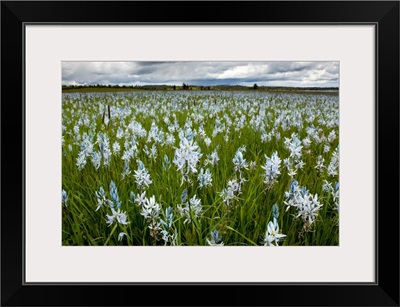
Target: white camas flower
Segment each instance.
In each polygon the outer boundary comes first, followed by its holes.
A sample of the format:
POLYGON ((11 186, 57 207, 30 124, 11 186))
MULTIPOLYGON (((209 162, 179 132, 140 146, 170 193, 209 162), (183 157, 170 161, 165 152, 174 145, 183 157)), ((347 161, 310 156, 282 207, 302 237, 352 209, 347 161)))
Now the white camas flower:
POLYGON ((300 159, 302 155, 301 149, 302 151, 303 146, 301 145, 302 143, 298 138, 296 134, 292 133, 290 140, 289 138, 285 138, 284 144, 290 152, 290 158, 294 159, 296 161, 300 159))
POLYGON ((328 137, 328 141, 329 143, 333 142, 336 138, 336 135, 335 130, 333 130, 329 133, 328 137))
POLYGON ((323 157, 320 154, 317 158, 317 163, 315 167, 320 173, 322 172, 325 167, 324 162, 325 161, 323 157))
POLYGON ((74 128, 73 129, 74 133, 76 134, 80 134, 80 128, 79 124, 75 124, 74 128))
POLYGON ((131 172, 129 165, 129 161, 127 160, 124 161, 124 166, 122 175, 122 179, 126 178, 131 172))
POLYGON ((163 169, 165 170, 169 170, 171 162, 166 154, 164 154, 163 163, 162 161, 163 169))
POLYGON ((322 181, 325 183, 322 186, 323 191, 327 192, 332 190, 333 188, 331 184, 331 183, 326 180, 322 181))
POLYGON ((284 162, 284 166, 287 168, 288 174, 292 179, 295 175, 296 175, 297 171, 296 165, 293 164, 295 163, 292 159, 288 158, 285 158, 283 162, 284 162))
POLYGON ((322 206, 318 200, 318 196, 316 193, 313 197, 311 194, 306 194, 304 195, 300 195, 300 206, 298 206, 298 213, 296 217, 300 217, 310 225, 314 222, 319 210, 322 206))
POLYGON ((113 143, 113 154, 116 155, 119 153, 121 148, 119 143, 116 141, 113 143))
POLYGON ((304 147, 308 148, 310 146, 311 142, 310 138, 307 136, 307 137, 303 139, 303 143, 304 147))
POLYGON ((149 157, 155 159, 157 156, 157 148, 155 144, 153 144, 150 150, 150 154, 149 157))
POLYGON ((271 188, 274 184, 281 173, 280 172, 280 168, 281 160, 278 155, 276 151, 271 155, 271 158, 265 155, 266 161, 265 165, 261 166, 265 171, 264 177, 265 177, 264 183, 267 185, 267 188, 271 188))
POLYGON ((211 239, 207 239, 207 241, 208 245, 213 246, 224 246, 224 244, 222 240, 222 237, 219 236, 219 234, 218 230, 214 229, 211 233, 211 239))
MULTIPOLYGON (((191 216, 191 212, 195 218, 197 218, 201 215, 202 211, 201 199, 197 199, 196 195, 194 195, 188 202, 184 202, 181 204, 177 206, 179 212, 181 216, 185 218, 184 223, 189 223, 192 221, 191 216)), ((185 197, 181 197, 182 201, 186 199, 186 195, 185 197)))
POLYGON ((168 207, 165 211, 164 219, 160 219, 160 225, 161 225, 163 229, 161 230, 162 240, 163 240, 165 245, 169 244, 172 245, 176 245, 176 236, 173 227, 173 211, 172 207, 168 207))
POLYGON ((152 182, 151 178, 150 180, 150 175, 142 162, 143 161, 139 161, 138 169, 134 171, 135 175, 134 173, 135 180, 140 189, 147 188, 152 182))
POLYGON ((142 204, 142 208, 141 215, 142 215, 146 218, 150 218, 155 219, 158 217, 160 210, 161 206, 155 200, 155 196, 153 195, 142 204))
POLYGON ((198 176, 199 185, 200 187, 204 187, 211 186, 212 184, 212 176, 210 171, 208 168, 204 173, 204 169, 202 167, 198 176))
POLYGON ((109 164, 111 155, 112 153, 110 147, 110 143, 107 135, 103 133, 99 133, 97 138, 97 142, 99 146, 99 153, 102 155, 103 159, 103 165, 106 166, 109 164))
POLYGON ((99 153, 95 151, 91 153, 93 154, 92 155, 91 158, 93 166, 97 169, 100 167, 101 163, 101 157, 100 153, 99 153))
POLYGON ((278 242, 285 237, 287 236, 279 232, 279 227, 275 218, 273 223, 271 220, 268 224, 267 230, 265 234, 264 241, 263 239, 264 246, 278 246, 278 242))
POLYGON ((243 158, 243 153, 241 152, 245 150, 241 148, 239 148, 236 153, 233 159, 234 167, 235 171, 239 171, 242 169, 248 169, 248 165, 246 161, 247 160, 243 158))
POLYGON ((119 209, 116 210, 112 207, 111 206, 112 215, 106 215, 107 220, 106 223, 110 226, 115 222, 117 222, 122 225, 128 225, 129 223, 127 220, 127 216, 126 212, 122 211, 119 209))
POLYGON ((313 195, 304 187, 299 187, 296 180, 292 179, 290 186, 290 190, 285 193, 286 200, 283 202, 287 205, 286 211, 288 211, 290 207, 295 207, 297 211, 295 215, 296 219, 297 218, 301 217, 303 221, 307 226, 311 226, 315 221, 316 217, 318 216, 318 212, 323 205, 319 202, 317 194, 313 195))
POLYGON ((335 204, 335 208, 338 212, 339 210, 339 182, 336 182, 335 185, 335 187, 332 192, 333 196, 333 199, 335 204))
POLYGON ((293 168, 291 168, 288 170, 288 174, 292 179, 297 173, 297 169, 293 168))
POLYGON ((146 191, 145 191, 142 193, 137 195, 134 201, 135 201, 135 204, 136 202, 138 206, 142 206, 147 200, 146 195, 145 197, 146 191))
POLYGON ((120 127, 118 127, 117 133, 116 135, 117 139, 121 139, 124 135, 124 132, 122 128, 120 127))
POLYGON ((197 218, 202 209, 201 202, 201 201, 199 198, 198 200, 195 194, 189 201, 190 204, 193 209, 195 215, 197 218))
POLYGON ((176 149, 174 158, 173 162, 176 166, 178 171, 180 171, 182 176, 182 183, 185 181, 189 181, 189 175, 192 173, 197 173, 197 165, 201 156, 200 149, 196 142, 193 141, 193 139, 189 141, 186 137, 182 136, 180 140, 180 147, 176 149))
POLYGON ((207 157, 206 164, 210 164, 215 167, 218 163, 219 159, 218 154, 216 148, 211 154, 207 155, 207 157))
POLYGON ((98 189, 100 190, 95 192, 97 198, 97 202, 98 206, 97 205, 96 211, 98 211, 107 201, 105 192, 102 186, 98 189))
POLYGON ((161 205, 156 202, 154 194, 149 199, 145 197, 145 191, 142 194, 135 198, 135 200, 141 208, 140 214, 145 218, 148 224, 148 228, 150 229, 150 235, 158 240, 160 232, 162 230, 160 221, 160 217, 161 205))
POLYGON ((118 192, 117 188, 113 180, 112 182, 111 180, 110 185, 110 192, 111 200, 107 200, 108 203, 110 207, 114 208, 115 206, 118 210, 120 208, 122 203, 121 202, 119 199, 118 192))
POLYGON ((339 163, 339 154, 338 147, 337 147, 332 154, 331 160, 329 164, 327 169, 328 173, 328 175, 333 177, 338 175, 339 163))
POLYGON ((123 237, 128 235, 124 232, 120 232, 118 236, 118 241, 122 241, 123 237))
POLYGON ((324 192, 328 192, 332 196, 336 210, 339 211, 339 182, 336 181, 333 186, 330 182, 329 182, 326 180, 324 180, 323 189, 324 192))
POLYGON ((219 194, 222 196, 223 200, 226 204, 226 205, 230 205, 233 200, 236 200, 241 191, 241 184, 240 180, 238 183, 237 179, 234 179, 227 182, 227 188, 223 189, 221 193, 219 194))
POLYGON ((303 161, 304 160, 299 160, 296 165, 296 169, 303 169, 303 168, 305 164, 303 161))
POLYGON ((165 141, 167 145, 173 145, 175 142, 175 136, 174 138, 173 134, 168 134, 166 138, 166 141, 165 141))
POLYGON ((66 205, 68 198, 67 192, 64 190, 62 190, 62 202, 65 206, 66 205))

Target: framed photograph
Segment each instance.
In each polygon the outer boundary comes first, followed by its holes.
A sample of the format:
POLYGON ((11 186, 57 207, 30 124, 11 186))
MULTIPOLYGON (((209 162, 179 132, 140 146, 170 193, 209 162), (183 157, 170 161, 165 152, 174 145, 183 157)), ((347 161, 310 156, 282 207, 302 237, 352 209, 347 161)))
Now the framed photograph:
POLYGON ((191 1, 187 2, 125 1, 119 2, 5 1, 1 2, 1 113, 2 125, 1 304, 5 306, 223 306, 399 306, 399 1, 254 1, 191 1))

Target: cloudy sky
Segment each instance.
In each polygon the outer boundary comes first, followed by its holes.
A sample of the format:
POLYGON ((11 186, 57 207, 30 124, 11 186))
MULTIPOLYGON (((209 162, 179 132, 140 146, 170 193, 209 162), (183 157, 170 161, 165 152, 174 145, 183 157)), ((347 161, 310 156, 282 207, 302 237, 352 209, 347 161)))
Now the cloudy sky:
POLYGON ((252 86, 255 82, 260 86, 324 87, 339 87, 339 62, 221 62, 207 62, 200 61, 196 62, 62 62, 62 85, 114 84, 123 85, 144 85, 153 84, 182 85, 182 83, 193 85, 239 85, 252 86))

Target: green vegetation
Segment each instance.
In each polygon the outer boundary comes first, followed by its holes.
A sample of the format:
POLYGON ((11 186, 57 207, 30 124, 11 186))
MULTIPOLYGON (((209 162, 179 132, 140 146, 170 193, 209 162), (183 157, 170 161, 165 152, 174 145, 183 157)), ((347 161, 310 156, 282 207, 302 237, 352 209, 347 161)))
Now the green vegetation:
MULTIPOLYGON (((64 93, 62 103, 63 140, 62 147, 62 188, 64 192, 62 206, 62 245, 69 245, 282 245, 339 245, 338 179, 339 111, 338 97, 334 95, 271 92, 260 86, 257 90, 225 91, 217 87, 204 92, 193 86, 191 90, 146 91, 142 88, 105 88, 105 90, 128 91, 116 93, 64 93), (208 169, 211 176, 211 183, 205 174, 208 169), (151 183, 145 185, 146 173, 151 183), (179 163, 185 163, 182 171, 179 163), (147 199, 141 201, 141 194, 147 199)), ((89 87, 75 88, 67 87, 63 90, 91 91, 89 87)))
POLYGON ((321 88, 319 87, 274 87, 260 86, 256 84, 250 87, 235 85, 223 85, 207 86, 191 85, 184 83, 180 86, 174 85, 149 85, 139 86, 117 85, 70 85, 72 86, 62 85, 62 93, 85 92, 113 92, 136 91, 180 91, 184 90, 197 91, 237 91, 254 90, 270 92, 281 92, 304 93, 311 93, 315 94, 320 93, 333 94, 338 95, 338 88, 332 87, 321 88))

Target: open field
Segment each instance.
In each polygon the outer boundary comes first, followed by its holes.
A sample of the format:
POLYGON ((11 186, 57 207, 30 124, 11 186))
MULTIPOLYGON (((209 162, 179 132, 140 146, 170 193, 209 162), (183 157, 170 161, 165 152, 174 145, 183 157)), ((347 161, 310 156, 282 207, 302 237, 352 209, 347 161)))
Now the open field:
MULTIPOLYGON (((80 86, 72 86, 68 87, 63 87, 62 90, 63 93, 85 93, 108 92, 131 92, 146 91, 150 90, 153 91, 152 86, 136 87, 112 87, 80 86)), ((309 93, 309 94, 332 95, 338 95, 338 89, 335 88, 331 89, 307 88, 297 88, 275 87, 260 87, 256 90, 259 92, 276 93, 295 93, 304 94, 309 93)), ((253 91, 253 89, 242 86, 215 86, 211 89, 216 92, 223 91, 253 91)), ((173 86, 160 86, 156 91, 181 91, 182 87, 177 86, 175 90, 173 86)), ((203 91, 202 87, 198 86, 191 86, 189 91, 203 91)))
POLYGON ((119 92, 63 93, 62 104, 62 245, 206 245, 233 246, 256 245, 262 246, 303 245, 339 245, 339 97, 330 93, 299 93, 250 91, 141 91, 119 92))

